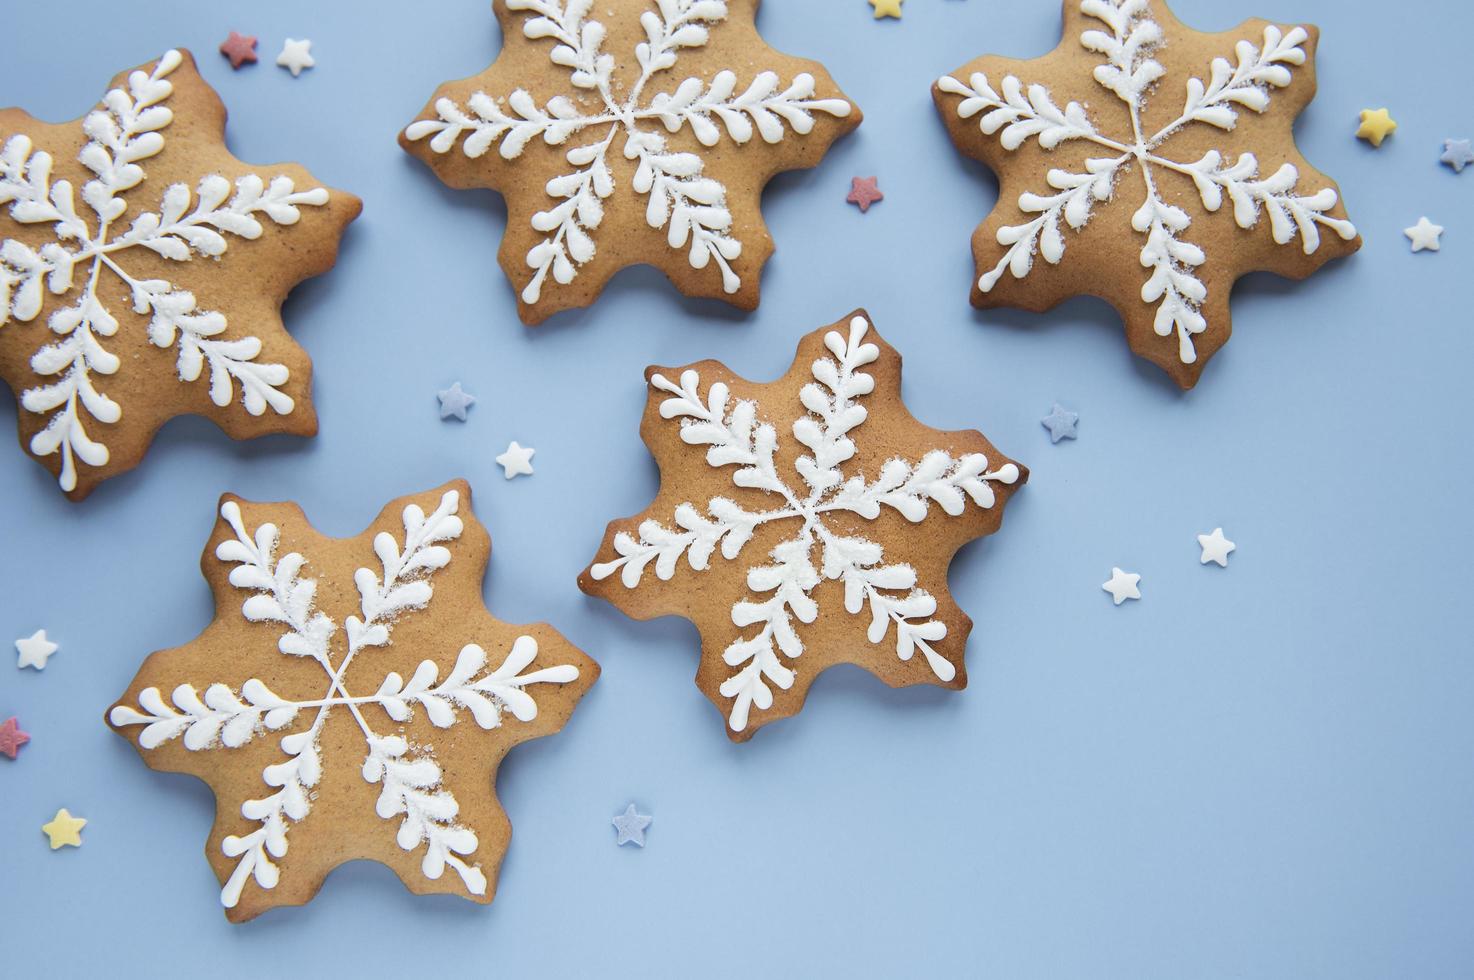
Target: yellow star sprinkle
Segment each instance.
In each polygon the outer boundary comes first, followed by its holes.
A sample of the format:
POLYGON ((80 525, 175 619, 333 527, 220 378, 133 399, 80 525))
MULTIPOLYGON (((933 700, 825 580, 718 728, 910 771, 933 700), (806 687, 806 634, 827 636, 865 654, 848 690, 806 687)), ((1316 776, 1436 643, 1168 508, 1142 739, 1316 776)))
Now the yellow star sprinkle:
POLYGON ((1396 130, 1397 124, 1386 108, 1374 109, 1367 109, 1360 112, 1360 125, 1355 135, 1359 138, 1366 140, 1376 147, 1380 147, 1384 139, 1396 130))
POLYGON ((80 847, 82 843, 80 832, 88 820, 73 817, 66 808, 60 808, 52 821, 44 825, 41 829, 50 838, 50 846, 53 851, 65 845, 80 847))
POLYGON ((903 0, 869 0, 874 10, 874 19, 888 17, 900 19, 902 15, 901 6, 903 0))

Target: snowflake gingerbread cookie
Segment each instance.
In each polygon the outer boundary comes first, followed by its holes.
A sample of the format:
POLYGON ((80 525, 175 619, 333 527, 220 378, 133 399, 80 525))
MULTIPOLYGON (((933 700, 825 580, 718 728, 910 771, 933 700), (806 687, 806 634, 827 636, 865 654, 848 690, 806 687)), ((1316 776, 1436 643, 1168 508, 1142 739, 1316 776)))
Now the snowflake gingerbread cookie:
POLYGON ((280 304, 293 286, 332 267, 343 230, 361 209, 357 197, 324 187, 299 165, 252 166, 235 159, 224 146, 225 109, 187 52, 170 50, 157 61, 116 77, 100 104, 78 123, 44 124, 19 109, 0 110, 0 375, 18 395, 20 442, 74 500, 84 497, 102 480, 136 466, 161 424, 182 413, 208 416, 235 439, 280 432, 312 436, 318 424, 310 400, 310 360, 281 325, 280 304))
POLYGON ((938 80, 932 92, 956 146, 998 172, 1000 202, 972 239, 979 274, 971 296, 977 307, 1014 306, 1040 312, 1076 294, 1101 295, 1121 313, 1132 350, 1162 367, 1182 388, 1190 388, 1230 333, 1229 295, 1236 279, 1257 269, 1299 279, 1361 246, 1334 182, 1308 165, 1293 143, 1292 124, 1314 95, 1315 28, 1249 21, 1224 34, 1200 34, 1179 23, 1162 0, 1065 0, 1063 42, 1054 52, 1029 62, 985 56, 938 80))
POLYGON ((893 687, 927 682, 958 690, 966 685, 963 653, 971 622, 946 593, 948 565, 962 544, 998 530, 1007 499, 1028 479, 1025 468, 1003 456, 978 431, 944 432, 926 427, 909 415, 900 397, 900 356, 874 333, 866 313, 859 311, 802 339, 790 373, 771 384, 751 383, 711 360, 681 369, 650 368, 647 372, 650 394, 641 431, 662 472, 660 493, 645 513, 611 523, 595 561, 578 579, 585 592, 605 598, 638 619, 678 614, 694 621, 703 640, 697 685, 723 712, 731 739, 746 741, 760 725, 798 712, 815 677, 838 662, 862 665, 893 687))
POLYGON ((106 719, 154 769, 194 774, 210 784, 220 806, 206 853, 222 885, 220 898, 229 920, 245 921, 272 907, 307 903, 334 866, 361 857, 386 863, 416 893, 446 892, 489 903, 511 828, 494 795, 494 773, 508 750, 522 741, 559 731, 600 670, 548 625, 511 626, 489 616, 480 597, 490 540, 470 512, 469 486, 459 480, 435 491, 401 499, 386 507, 368 531, 354 538, 328 539, 315 532, 294 504, 254 504, 226 496, 202 564, 217 603, 217 619, 191 644, 151 655, 106 719))
POLYGON ((505 195, 510 217, 498 258, 516 290, 521 318, 532 325, 559 311, 589 305, 619 268, 641 263, 655 265, 688 295, 720 298, 749 311, 758 305, 760 270, 774 247, 759 210, 762 187, 778 172, 816 166, 833 141, 859 124, 862 115, 817 63, 780 54, 767 46, 754 28, 755 0, 495 0, 506 47, 493 65, 481 74, 442 86, 399 142, 453 188, 490 187, 505 195))

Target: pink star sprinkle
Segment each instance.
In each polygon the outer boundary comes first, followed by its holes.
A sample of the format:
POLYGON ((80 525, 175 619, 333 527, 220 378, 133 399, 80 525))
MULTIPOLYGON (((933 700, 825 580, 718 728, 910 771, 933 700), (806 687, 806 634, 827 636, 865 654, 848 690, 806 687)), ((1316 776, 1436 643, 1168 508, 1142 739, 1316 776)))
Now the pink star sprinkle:
POLYGON ((228 58, 233 69, 239 69, 242 64, 257 62, 256 48, 258 39, 254 36, 242 35, 232 30, 225 42, 221 44, 219 49, 221 54, 228 58))
POLYGON ((0 752, 12 759, 16 759, 19 749, 30 741, 30 736, 19 728, 17 718, 13 716, 0 725, 0 752))
POLYGON ((851 190, 845 201, 857 205, 864 214, 872 204, 883 200, 884 196, 877 186, 878 177, 873 176, 868 178, 856 177, 852 178, 851 190))

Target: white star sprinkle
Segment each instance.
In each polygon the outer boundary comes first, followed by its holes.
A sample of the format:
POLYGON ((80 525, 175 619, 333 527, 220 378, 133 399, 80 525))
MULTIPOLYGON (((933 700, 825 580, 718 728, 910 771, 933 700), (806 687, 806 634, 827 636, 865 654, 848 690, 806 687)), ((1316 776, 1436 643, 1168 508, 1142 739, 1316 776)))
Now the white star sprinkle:
POLYGON ((1110 580, 1102 585, 1103 589, 1111 594, 1115 605, 1119 606, 1127 599, 1140 599, 1141 595, 1138 586, 1141 578, 1139 574, 1123 572, 1119 567, 1113 567, 1110 580))
POLYGON ((1200 563, 1205 564, 1213 562, 1222 567, 1227 567, 1229 554, 1237 549, 1235 543, 1225 538, 1221 526, 1209 534, 1197 534, 1197 540, 1202 550, 1201 554, 1200 563))
POLYGON ((39 671, 45 668, 49 657, 59 649, 58 645, 48 640, 45 629, 41 629, 29 637, 15 640, 15 646, 18 652, 18 669, 31 667, 39 671))
POLYGON ((1411 250, 1415 253, 1423 251, 1440 251, 1440 237, 1444 230, 1443 226, 1432 223, 1427 217, 1423 215, 1414 226, 1404 229, 1404 234, 1411 240, 1411 250))
POLYGON ((302 71, 315 66, 315 61, 310 53, 311 41, 306 39, 298 40, 287 38, 281 51, 276 59, 276 64, 289 70, 294 77, 298 77, 302 71))
POLYGON ((529 447, 522 447, 514 439, 505 452, 495 457, 495 462, 503 467, 505 479, 509 480, 519 475, 532 475, 534 471, 530 461, 536 450, 529 447))

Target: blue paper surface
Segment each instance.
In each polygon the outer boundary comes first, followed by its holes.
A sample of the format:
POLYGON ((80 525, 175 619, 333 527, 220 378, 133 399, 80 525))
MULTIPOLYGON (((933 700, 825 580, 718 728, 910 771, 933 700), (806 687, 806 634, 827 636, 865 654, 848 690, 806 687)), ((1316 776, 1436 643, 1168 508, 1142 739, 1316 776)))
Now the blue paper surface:
MULTIPOLYGON (((994 201, 997 183, 951 148, 927 92, 934 78, 985 52, 1031 58, 1059 41, 1055 0, 909 0, 903 21, 873 21, 864 0, 767 0, 758 24, 774 47, 823 61, 867 118, 816 170, 778 178, 763 200, 777 247, 755 315, 681 297, 651 269, 622 272, 595 307, 525 329, 495 258, 506 211, 495 193, 449 191, 394 141, 440 81, 481 71, 501 43, 485 0, 220 4, 9 3, 0 30, 0 100, 57 122, 88 110, 114 72, 185 45, 230 108, 229 147, 245 161, 293 160, 365 200, 336 269, 292 294, 285 321, 314 359, 320 436, 235 443, 198 418, 170 423, 141 467, 74 505, 14 446, 0 455, 0 644, 44 626, 62 647, 43 674, 0 663, 0 719, 16 713, 34 741, 0 767, 0 974, 8 976, 415 976, 845 976, 1455 978, 1474 967, 1474 668, 1468 622, 1471 464, 1467 432, 1474 177, 1438 164, 1443 139, 1470 136, 1467 9, 1444 2, 1356 0, 1178 0, 1174 10, 1193 27, 1220 31, 1251 15, 1321 26, 1320 93, 1295 130, 1307 159, 1339 181, 1366 247, 1300 285, 1256 275, 1235 290, 1233 339, 1189 394, 1128 351, 1116 315, 1097 300, 1075 300, 1044 316, 970 308, 970 234, 994 201), (214 615, 197 563, 221 492, 300 503, 322 532, 354 535, 392 498, 465 475, 495 542, 486 600, 504 620, 551 622, 605 668, 564 733, 514 750, 497 783, 515 830, 494 906, 409 895, 385 868, 363 862, 338 869, 312 904, 229 926, 201 851, 215 807, 203 783, 148 770, 101 719, 148 652, 188 642, 214 615), (641 510, 657 476, 638 435, 644 366, 716 358, 755 380, 784 372, 800 335, 863 304, 905 359, 906 403, 929 426, 979 429, 1033 471, 998 535, 965 549, 951 571, 951 591, 977 624, 968 649, 968 690, 892 689, 852 667, 819 678, 804 713, 735 746, 693 681, 698 637, 685 621, 634 622, 575 588, 608 520, 641 510), (61 805, 88 819, 81 850, 49 851, 39 828, 61 805), (610 819, 630 802, 655 818, 645 849, 615 847, 610 819), (1379 151, 1352 138, 1358 110, 1387 105, 1401 126, 1379 151), (261 36, 261 63, 234 73, 215 50, 230 28, 261 36), (285 36, 312 38, 317 66, 297 79, 271 64, 285 36), (492 459, 513 439, 536 448, 536 476, 506 482, 492 459), (1238 546, 1227 569, 1199 565, 1195 536, 1221 525, 1238 546), (458 380, 478 399, 465 425, 439 421, 435 392, 458 380), (1412 255, 1401 231, 1424 214, 1448 228, 1441 253, 1412 255), (1115 608, 1100 587, 1114 565, 1142 574, 1143 600, 1115 608), (1081 414, 1078 440, 1053 445, 1039 422, 1056 400, 1081 414), (877 175, 887 198, 864 215, 843 202, 853 175, 877 175)), ((0 428, 14 425, 14 403, 0 398, 0 428)))

